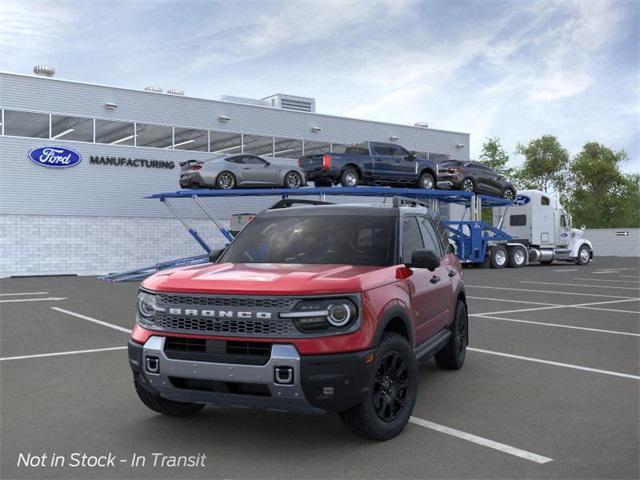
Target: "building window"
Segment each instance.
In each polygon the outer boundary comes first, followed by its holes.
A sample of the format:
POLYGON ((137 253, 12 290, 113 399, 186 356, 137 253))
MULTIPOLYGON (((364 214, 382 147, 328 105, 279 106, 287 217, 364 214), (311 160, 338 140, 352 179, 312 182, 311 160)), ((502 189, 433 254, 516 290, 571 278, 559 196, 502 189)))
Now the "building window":
POLYGON ((98 143, 124 145, 134 145, 134 124, 132 123, 116 121, 95 119, 95 141, 98 143))
POLYGON ((201 151, 205 152, 208 151, 208 133, 206 130, 202 130, 183 128, 176 127, 174 130, 174 149, 184 150, 201 151))
POLYGON ((298 158, 302 157, 302 146, 303 142, 301 140, 282 138, 275 137, 274 140, 275 149, 274 150, 274 157, 298 159, 298 158))
POLYGON ((11 136, 20 136, 38 138, 49 138, 49 115, 40 113, 25 112, 6 110, 4 112, 4 134, 11 136))
POLYGON ((51 139, 56 139, 89 142, 93 142, 93 119, 58 115, 51 115, 51 139))
POLYGON ((173 143, 173 131, 172 127, 147 124, 136 123, 136 145, 140 147, 171 148, 173 143))
POLYGON ((304 155, 311 155, 327 153, 331 152, 331 144, 327 142, 320 142, 308 141, 304 140, 304 155))
POLYGON ((273 156, 273 137, 262 136, 256 135, 244 135, 244 153, 263 156, 273 156))
POLYGON ((228 154, 241 153, 242 151, 242 134, 210 131, 210 153, 228 154))

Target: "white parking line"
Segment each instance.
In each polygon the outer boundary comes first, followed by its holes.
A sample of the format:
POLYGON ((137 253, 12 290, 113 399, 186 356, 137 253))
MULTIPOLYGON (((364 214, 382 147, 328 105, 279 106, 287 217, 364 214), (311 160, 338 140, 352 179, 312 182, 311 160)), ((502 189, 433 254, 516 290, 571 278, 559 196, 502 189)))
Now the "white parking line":
POLYGON ((614 298, 623 299, 631 299, 635 300, 636 297, 621 296, 615 295, 608 295, 591 293, 573 292, 569 292, 532 289, 517 288, 507 287, 489 286, 479 285, 473 285, 467 284, 466 287, 473 288, 479 288, 500 290, 513 291, 525 292, 530 293, 544 293, 564 295, 580 296, 597 297, 614 298))
POLYGON ((555 269, 551 271, 554 272, 571 272, 578 271, 581 269, 555 269))
POLYGON ((578 330, 600 333, 616 334, 618 335, 640 337, 639 333, 625 332, 602 329, 583 327, 552 323, 540 322, 525 320, 498 317, 481 314, 470 314, 469 317, 482 318, 517 323, 530 324, 534 325, 554 327, 578 330))
POLYGON ((637 279, 638 277, 637 275, 635 276, 620 275, 619 277, 622 278, 630 278, 637 279))
POLYGON ((483 297, 468 296, 465 298, 469 299, 482 300, 502 302, 512 303, 525 304, 539 305, 546 306, 560 306, 556 304, 529 301, 515 300, 497 298, 483 297))
POLYGON ((117 347, 113 347, 93 349, 59 352, 40 354, 27 355, 8 357, 0 357, 0 361, 7 361, 27 359, 60 356, 82 354, 88 353, 101 352, 109 351, 120 350, 128 348, 127 346, 119 346, 117 347))
POLYGON ((67 298, 65 297, 46 297, 48 298, 44 298, 22 299, 8 299, 0 300, 0 303, 14 303, 26 302, 49 301, 58 301, 67 300, 67 298))
POLYGON ((520 281, 520 283, 531 284, 551 285, 566 286, 571 286, 593 288, 600 288, 615 289, 630 290, 639 291, 640 287, 626 287, 606 285, 593 285, 570 283, 556 283, 552 282, 530 281, 520 281))
POLYGON ((636 301, 640 300, 640 298, 632 298, 628 299, 593 302, 569 305, 546 304, 549 306, 498 311, 478 313, 474 315, 487 315, 511 313, 528 312, 540 311, 567 308, 586 309, 622 313, 639 314, 640 312, 628 310, 611 309, 605 308, 595 307, 595 305, 600 305, 636 301))
POLYGON ((523 356, 481 349, 470 347, 468 347, 467 350, 480 353, 526 361, 537 363, 544 364, 578 370, 618 377, 640 380, 640 376, 618 372, 598 369, 583 366, 552 361, 530 357, 523 356))
POLYGON ((540 464, 544 464, 553 461, 553 459, 530 452, 498 442, 484 438, 479 436, 455 429, 416 417, 411 416, 409 422, 423 427, 432 430, 449 435, 486 447, 540 464))
MULTIPOLYGON (((600 278, 596 279, 586 278, 576 277, 571 278, 574 280, 591 281, 609 282, 618 283, 636 283, 640 284, 640 281, 622 280, 604 279, 600 278)), ((633 277, 636 278, 638 277, 633 277)))
POLYGON ((49 307, 53 310, 85 320, 90 322, 110 328, 127 333, 131 333, 131 330, 117 325, 106 322, 71 311, 56 307, 49 307))
POLYGON ((50 293, 48 292, 22 292, 18 293, 0 293, 0 296, 16 296, 35 295, 47 295, 50 293))

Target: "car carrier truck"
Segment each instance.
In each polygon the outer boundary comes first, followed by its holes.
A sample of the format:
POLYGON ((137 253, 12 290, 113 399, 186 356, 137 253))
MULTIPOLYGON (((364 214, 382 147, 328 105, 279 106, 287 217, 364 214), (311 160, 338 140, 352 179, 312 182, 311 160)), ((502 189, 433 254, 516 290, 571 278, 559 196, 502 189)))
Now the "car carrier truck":
POLYGON ((565 210, 558 199, 541 191, 525 190, 518 193, 512 205, 493 209, 493 225, 510 236, 512 240, 489 245, 488 260, 492 268, 513 267, 520 267, 530 263, 537 262, 548 265, 554 261, 564 261, 584 265, 593 259, 593 247, 590 241, 583 238, 584 226, 579 229, 572 227, 571 217, 565 210))

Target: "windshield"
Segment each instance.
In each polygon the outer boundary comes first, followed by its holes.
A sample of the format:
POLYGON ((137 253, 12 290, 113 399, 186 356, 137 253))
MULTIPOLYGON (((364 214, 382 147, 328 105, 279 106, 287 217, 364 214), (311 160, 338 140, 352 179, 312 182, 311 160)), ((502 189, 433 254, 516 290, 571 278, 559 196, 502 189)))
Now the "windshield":
POLYGON ((249 223, 230 245, 219 261, 235 263, 281 263, 371 265, 378 266, 393 265, 395 258, 395 233, 396 217, 390 216, 319 215, 315 216, 289 216, 265 218, 258 218, 249 223))

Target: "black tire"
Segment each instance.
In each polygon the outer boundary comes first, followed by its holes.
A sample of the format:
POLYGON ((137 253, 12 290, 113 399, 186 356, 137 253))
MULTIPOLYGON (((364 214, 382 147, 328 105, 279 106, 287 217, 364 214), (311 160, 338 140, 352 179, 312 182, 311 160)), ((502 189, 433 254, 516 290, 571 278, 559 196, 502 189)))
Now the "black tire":
POLYGON ((576 258, 576 264, 581 266, 584 265, 588 264, 591 259, 591 251, 587 245, 583 245, 578 249, 578 254, 576 258))
POLYGON ((204 408, 203 404, 186 403, 170 401, 150 392, 141 385, 138 380, 134 378, 135 389, 142 403, 150 409, 158 413, 169 416, 180 417, 185 417, 193 415, 197 413, 204 408))
POLYGON ((551 265, 553 262, 553 260, 546 260, 545 261, 541 261, 539 262, 543 265, 551 265))
POLYGON ((360 178, 358 172, 353 168, 349 167, 349 168, 344 169, 341 175, 340 182, 343 187, 354 187, 358 185, 360 178))
POLYGON ((421 188, 429 190, 434 189, 436 188, 436 184, 434 176, 430 173, 426 172, 421 175, 418 183, 418 187, 421 188))
POLYGON ((495 245, 491 247, 490 264, 491 268, 498 269, 503 268, 507 265, 508 257, 507 249, 501 245, 495 245))
POLYGON ((475 183, 472 178, 468 177, 464 179, 463 180, 461 184, 461 190, 469 192, 475 192, 475 183))
POLYGON ((415 404, 417 393, 417 378, 418 370, 414 352, 407 339, 396 333, 384 333, 375 354, 375 363, 369 389, 365 399, 362 403, 340 414, 341 419, 348 429, 355 435, 375 440, 388 440, 400 434, 408 422, 415 404))
POLYGON ((466 306, 462 300, 458 300, 455 313, 454 321, 451 329, 452 333, 445 347, 435 355, 435 360, 437 365, 440 369, 455 370, 459 369, 463 366, 466 356, 466 351, 468 344, 468 318, 466 306))
POLYGON ((293 170, 286 173, 284 177, 284 188, 300 188, 303 184, 303 180, 301 175, 297 171, 293 170))
POLYGON ((513 189, 508 187, 504 190, 503 195, 502 195, 504 199, 509 200, 514 200, 516 195, 514 190, 513 189))
POLYGON ((236 179, 234 174, 228 171, 224 171, 217 175, 216 182, 216 187, 220 189, 233 189, 236 185, 236 179))
POLYGON ((508 247, 508 257, 507 266, 510 268, 520 268, 526 265, 527 261, 527 251, 522 247, 518 246, 508 247))

